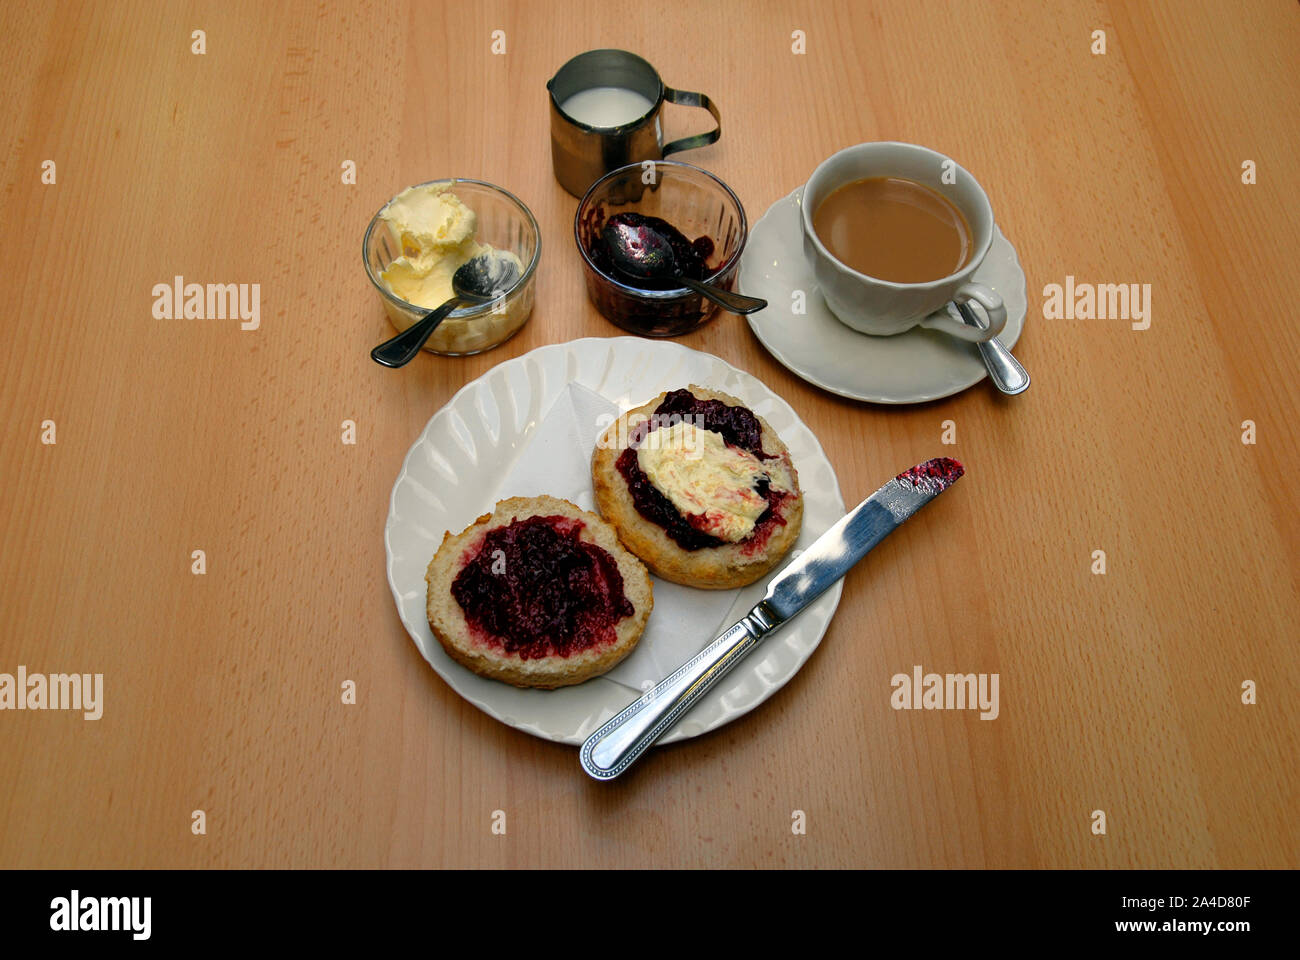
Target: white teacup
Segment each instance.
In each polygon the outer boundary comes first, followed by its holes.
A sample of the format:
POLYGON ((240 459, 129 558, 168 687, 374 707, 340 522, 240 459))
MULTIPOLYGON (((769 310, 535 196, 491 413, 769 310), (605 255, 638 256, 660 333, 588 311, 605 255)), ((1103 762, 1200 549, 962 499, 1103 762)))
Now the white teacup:
POLYGON ((994 215, 986 193, 969 173, 941 154, 919 145, 884 141, 859 144, 835 153, 818 166, 803 189, 801 207, 804 249, 830 310, 842 322, 858 332, 881 336, 898 334, 920 325, 972 342, 988 341, 1002 331, 1007 319, 1001 297, 989 287, 971 280, 987 254, 993 239, 994 215), (835 258, 816 235, 811 221, 817 208, 832 191, 851 182, 872 177, 891 177, 908 179, 935 190, 960 209, 972 230, 972 253, 967 263, 957 272, 940 279, 923 283, 899 283, 878 279, 856 271, 835 258), (945 308, 950 301, 978 301, 989 319, 987 328, 971 327, 951 317, 945 308))

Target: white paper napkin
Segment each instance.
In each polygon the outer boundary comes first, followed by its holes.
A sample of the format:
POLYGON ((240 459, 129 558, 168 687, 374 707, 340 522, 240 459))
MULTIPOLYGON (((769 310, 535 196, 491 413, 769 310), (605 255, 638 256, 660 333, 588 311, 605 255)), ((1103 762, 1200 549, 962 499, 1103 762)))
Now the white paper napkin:
MULTIPOLYGON (((585 510, 594 510, 590 473, 591 456, 599 433, 621 414, 618 405, 580 384, 570 383, 527 440, 514 465, 497 492, 497 499, 547 494, 572 501, 585 510)), ((739 590, 721 591, 695 589, 653 578, 654 607, 646 631, 634 652, 605 676, 640 693, 658 683, 717 636, 739 590)))

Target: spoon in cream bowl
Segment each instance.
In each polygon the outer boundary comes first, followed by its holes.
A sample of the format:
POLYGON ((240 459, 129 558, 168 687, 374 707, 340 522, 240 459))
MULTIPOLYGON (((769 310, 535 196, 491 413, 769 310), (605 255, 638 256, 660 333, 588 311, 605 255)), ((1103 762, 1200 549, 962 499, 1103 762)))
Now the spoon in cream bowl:
POLYGON ((375 362, 388 367, 397 368, 404 366, 419 352, 436 328, 456 309, 490 302, 505 295, 519 281, 520 273, 518 261, 496 249, 474 257, 459 267, 452 276, 452 285, 455 296, 427 314, 410 327, 373 349, 370 355, 375 362))

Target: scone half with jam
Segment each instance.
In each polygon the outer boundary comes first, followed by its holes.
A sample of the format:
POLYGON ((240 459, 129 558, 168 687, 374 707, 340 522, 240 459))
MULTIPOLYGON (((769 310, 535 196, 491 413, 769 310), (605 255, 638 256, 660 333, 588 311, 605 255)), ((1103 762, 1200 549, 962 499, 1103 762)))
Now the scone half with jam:
POLYGON ((658 576, 677 583, 708 589, 728 589, 751 584, 772 570, 798 539, 803 515, 803 499, 789 451, 770 425, 733 396, 692 384, 686 388, 666 392, 625 414, 602 433, 593 452, 592 473, 596 506, 624 544, 658 576))
POLYGON ((505 499, 459 534, 447 533, 427 570, 427 615, 432 632, 451 658, 478 674, 518 686, 548 689, 580 683, 610 670, 637 646, 653 606, 652 583, 644 565, 622 546, 610 524, 564 499, 541 496, 505 499))

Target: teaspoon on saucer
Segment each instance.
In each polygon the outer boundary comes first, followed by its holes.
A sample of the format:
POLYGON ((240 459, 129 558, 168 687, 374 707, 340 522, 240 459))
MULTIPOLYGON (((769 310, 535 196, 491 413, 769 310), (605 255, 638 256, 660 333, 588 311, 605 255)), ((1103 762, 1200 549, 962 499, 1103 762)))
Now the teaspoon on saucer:
MULTIPOLYGON (((978 348, 992 381, 999 391, 1008 395, 1016 395, 1025 391, 1031 383, 1026 369, 996 337, 988 341, 979 343, 978 348)), ((983 327, 968 303, 954 301, 955 306, 965 324, 978 328, 983 327)))

